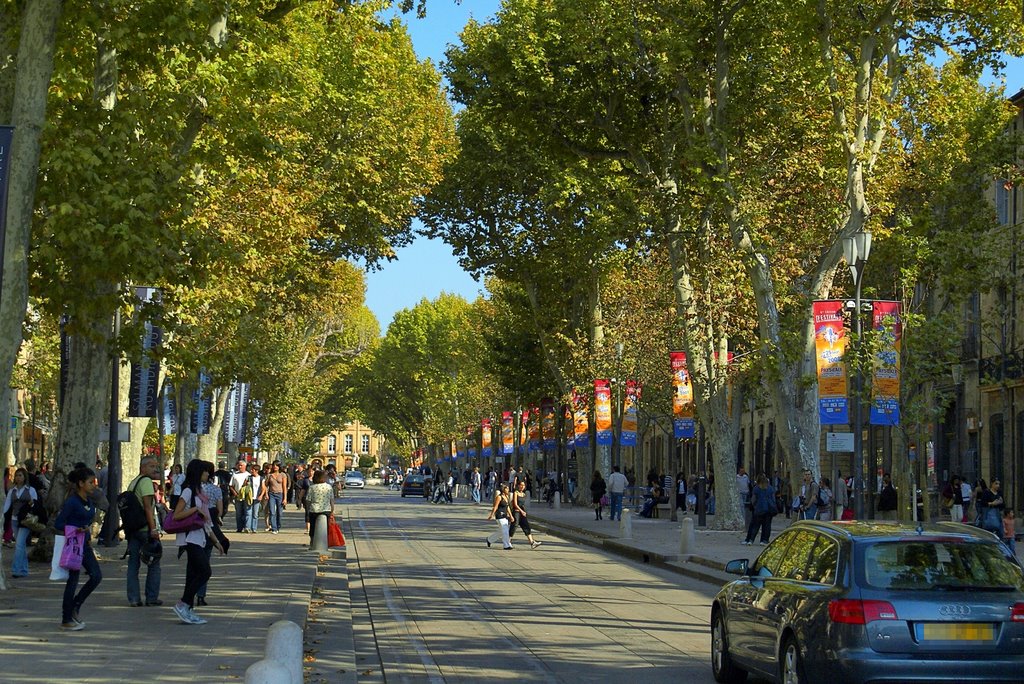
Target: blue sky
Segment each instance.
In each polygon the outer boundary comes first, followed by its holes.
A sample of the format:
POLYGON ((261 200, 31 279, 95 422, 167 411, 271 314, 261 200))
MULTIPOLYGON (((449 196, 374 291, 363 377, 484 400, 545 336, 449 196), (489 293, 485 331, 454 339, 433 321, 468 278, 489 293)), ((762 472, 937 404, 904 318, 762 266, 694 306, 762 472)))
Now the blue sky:
MULTIPOLYGON (((469 300, 475 299, 483 289, 483 285, 473 280, 459 265, 450 248, 441 241, 419 237, 411 246, 397 251, 398 260, 384 264, 380 270, 367 274, 367 305, 377 317, 383 334, 398 310, 410 308, 424 298, 434 299, 442 292, 458 294, 469 300)), ((418 55, 439 65, 443 59, 446 46, 457 41, 457 36, 470 17, 484 21, 493 15, 500 5, 500 0, 463 0, 462 4, 456 5, 453 0, 434 0, 429 3, 427 17, 421 20, 409 14, 404 17, 418 55)), ((1011 59, 1008 64, 1005 83, 1008 96, 1024 88, 1024 59, 1011 59)))

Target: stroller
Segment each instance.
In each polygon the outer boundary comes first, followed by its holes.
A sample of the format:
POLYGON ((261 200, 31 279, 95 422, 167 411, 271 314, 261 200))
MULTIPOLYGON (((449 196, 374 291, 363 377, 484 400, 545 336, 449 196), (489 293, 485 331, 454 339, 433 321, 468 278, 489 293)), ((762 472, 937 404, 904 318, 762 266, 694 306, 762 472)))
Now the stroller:
POLYGON ((433 490, 430 502, 434 504, 441 503, 450 503, 450 497, 447 493, 448 486, 444 483, 439 483, 433 490))

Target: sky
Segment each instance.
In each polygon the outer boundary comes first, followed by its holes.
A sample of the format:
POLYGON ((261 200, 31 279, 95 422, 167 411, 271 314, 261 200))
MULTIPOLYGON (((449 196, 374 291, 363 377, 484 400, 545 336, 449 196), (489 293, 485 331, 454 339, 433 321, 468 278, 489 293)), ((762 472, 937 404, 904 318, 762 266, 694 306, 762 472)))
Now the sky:
MULTIPOLYGON (((414 306, 423 299, 434 299, 443 292, 460 295, 469 300, 474 299, 485 289, 460 267, 450 248, 440 240, 417 237, 413 244, 397 251, 397 260, 383 264, 378 271, 367 273, 366 303, 378 320, 383 335, 397 311, 414 306)), ((412 15, 404 15, 415 50, 421 58, 429 58, 437 65, 441 64, 447 44, 458 42, 458 35, 470 17, 482 22, 493 16, 500 5, 500 0, 465 0, 457 5, 451 0, 437 0, 428 4, 427 18, 419 19, 412 15)), ((1024 58, 1009 59, 1005 78, 1007 96, 1024 89, 1024 58)), ((414 227, 421 227, 416 221, 414 227)))

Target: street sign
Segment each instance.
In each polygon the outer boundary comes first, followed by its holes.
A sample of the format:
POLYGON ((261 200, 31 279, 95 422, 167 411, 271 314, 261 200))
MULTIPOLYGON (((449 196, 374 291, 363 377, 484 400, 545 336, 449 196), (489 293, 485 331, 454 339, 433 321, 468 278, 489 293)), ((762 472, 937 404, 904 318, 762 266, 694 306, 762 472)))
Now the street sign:
MULTIPOLYGON (((118 424, 118 441, 123 443, 131 441, 131 426, 129 422, 119 421, 118 424)), ((99 441, 104 442, 109 441, 110 433, 110 426, 108 422, 100 426, 99 441)))
POLYGON ((850 453, 854 452, 854 433, 834 433, 830 432, 826 434, 826 448, 828 452, 846 453, 850 453))

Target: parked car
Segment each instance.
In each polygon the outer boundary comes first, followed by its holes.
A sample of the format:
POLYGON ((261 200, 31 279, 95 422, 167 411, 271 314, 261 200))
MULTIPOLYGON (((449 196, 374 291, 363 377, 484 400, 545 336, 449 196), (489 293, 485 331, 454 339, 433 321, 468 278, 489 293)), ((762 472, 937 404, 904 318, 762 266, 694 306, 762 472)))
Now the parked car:
POLYGON ((348 471, 344 477, 344 487, 363 488, 365 485, 365 481, 361 472, 355 471, 348 471))
POLYGON ((954 522, 917 526, 897 523, 798 521, 770 543, 752 564, 746 559, 728 562, 726 571, 742 576, 724 586, 714 599, 711 612, 712 670, 717 682, 742 682, 749 674, 788 684, 811 682, 862 682, 1021 681, 1024 658, 1024 571, 1006 547, 990 533, 954 522))
POLYGON ((401 495, 403 498, 408 495, 412 495, 427 496, 426 476, 418 474, 407 474, 401 486, 401 495))

